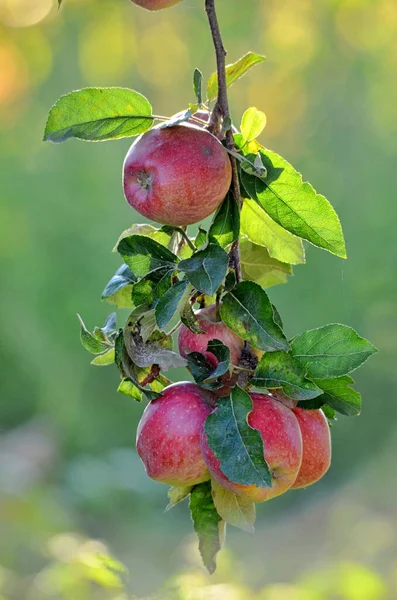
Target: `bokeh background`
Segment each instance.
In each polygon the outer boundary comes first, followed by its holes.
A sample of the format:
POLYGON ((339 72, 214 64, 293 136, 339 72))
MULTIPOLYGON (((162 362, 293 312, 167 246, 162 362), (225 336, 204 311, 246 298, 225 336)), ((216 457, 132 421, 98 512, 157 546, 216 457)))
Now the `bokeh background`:
POLYGON ((209 579, 200 567, 186 504, 164 515, 166 487, 148 480, 135 452, 135 428, 143 407, 116 392, 118 376, 114 367, 94 368, 79 343, 76 311, 81 313, 89 326, 101 325, 110 310, 100 299, 101 290, 120 263, 111 250, 121 230, 140 220, 123 200, 120 168, 130 140, 93 144, 73 141, 57 146, 41 142, 47 111, 60 95, 84 86, 126 85, 147 94, 157 114, 171 115, 193 102, 192 71, 197 66, 208 76, 215 66, 202 0, 187 0, 172 9, 151 15, 125 0, 66 0, 58 13, 55 0, 0 0, 0 267, 0 600, 120 600, 135 597, 226 600, 256 599, 267 600, 376 600, 397 597, 396 406, 397 315, 396 172, 397 150, 397 2, 391 0, 218 0, 219 15, 231 63, 250 49, 267 55, 267 61, 230 89, 233 116, 237 123, 246 107, 255 106, 266 112, 269 121, 261 142, 285 156, 333 203, 342 220, 348 247, 348 262, 308 246, 307 265, 297 267, 289 284, 269 290, 282 315, 289 335, 330 322, 342 322, 354 327, 382 350, 355 377, 364 402, 361 418, 340 418, 333 428, 334 456, 332 469, 320 484, 259 506, 256 537, 231 529, 217 575, 209 579))

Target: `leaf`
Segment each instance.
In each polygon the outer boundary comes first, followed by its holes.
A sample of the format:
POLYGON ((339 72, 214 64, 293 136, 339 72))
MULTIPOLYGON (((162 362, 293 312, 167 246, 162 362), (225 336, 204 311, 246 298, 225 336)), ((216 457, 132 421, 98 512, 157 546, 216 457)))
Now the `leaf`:
POLYGON ((194 71, 193 80, 194 93, 197 99, 198 104, 201 105, 202 103, 202 74, 200 70, 196 68, 194 71))
MULTIPOLYGON (((301 239, 291 234, 271 219, 263 209, 253 199, 244 199, 241 215, 241 233, 247 237, 250 241, 258 245, 266 247, 271 257, 285 263, 293 264, 298 264, 305 263, 305 253, 301 239)), ((241 180, 244 181, 243 175, 241 180)))
POLYGON ((217 360, 216 366, 204 355, 199 352, 192 352, 187 355, 187 360, 190 372, 198 385, 205 389, 213 390, 222 387, 221 377, 229 371, 230 365, 230 350, 220 340, 214 339, 209 342, 207 346, 207 351, 214 355, 217 360))
MULTIPOLYGON (((226 66, 226 82, 228 87, 248 72, 251 68, 265 60, 265 57, 252 52, 249 52, 241 58, 235 63, 226 66)), ((207 99, 210 101, 216 99, 218 94, 218 86, 217 73, 213 73, 210 77, 207 84, 207 99)))
POLYGON ((270 287, 278 283, 286 283, 287 279, 287 275, 292 275, 292 270, 291 265, 279 261, 270 257, 267 249, 262 246, 256 245, 246 238, 240 239, 240 254, 243 279, 253 281, 265 288, 270 287))
POLYGON ((150 341, 144 342, 141 336, 135 332, 135 323, 132 327, 127 324, 124 330, 124 343, 128 354, 133 363, 140 368, 148 367, 155 364, 158 365, 161 371, 166 371, 171 368, 180 368, 186 366, 186 360, 173 351, 166 348, 158 341, 150 341))
POLYGON ((265 127, 267 121, 265 113, 264 113, 253 106, 245 111, 242 117, 240 129, 243 136, 246 142, 250 142, 254 140, 261 134, 265 127))
POLYGON ((108 350, 109 350, 109 344, 105 342, 99 340, 91 333, 87 329, 81 317, 77 314, 78 319, 80 323, 80 336, 81 342, 84 348, 89 352, 93 354, 100 354, 108 350))
POLYGON ((221 247, 216 244, 209 244, 206 248, 196 251, 191 258, 181 261, 178 266, 179 270, 184 272, 189 281, 198 291, 209 296, 215 294, 226 275, 228 267, 228 257, 225 251, 221 247))
POLYGON ((124 88, 87 88, 62 96, 51 109, 45 128, 44 141, 63 142, 72 137, 87 141, 103 141, 138 135, 150 129, 153 123, 152 108, 147 99, 142 95, 132 90, 124 88))
POLYGON ((166 512, 172 508, 189 496, 194 486, 183 486, 181 487, 170 487, 168 491, 168 496, 169 502, 165 510, 166 512))
POLYGON ((209 229, 208 238, 210 242, 218 243, 223 248, 224 248, 238 239, 240 228, 240 215, 237 203, 232 193, 229 193, 219 208, 209 229))
POLYGON ((132 235, 123 239, 118 243, 117 250, 136 277, 141 278, 160 270, 165 273, 175 270, 179 258, 158 242, 150 238, 139 235, 132 235))
POLYGON ((263 441, 259 432, 248 425, 248 417, 252 409, 252 398, 244 391, 236 385, 229 397, 220 399, 216 410, 207 417, 204 427, 208 444, 220 462, 220 468, 222 472, 231 482, 244 485, 255 485, 259 487, 267 488, 272 486, 272 476, 268 465, 264 457, 263 441))
POLYGON ((199 550, 203 560, 204 565, 211 574, 216 570, 216 555, 222 547, 224 539, 225 524, 217 512, 213 501, 210 481, 200 484, 194 487, 191 493, 189 506, 195 531, 199 539, 199 550))
POLYGON ((339 324, 330 324, 319 328, 307 331, 296 337, 291 342, 292 353, 305 368, 309 377, 319 379, 335 378, 349 373, 357 368, 378 350, 370 342, 360 336, 350 327, 339 324))
POLYGON ((114 348, 110 348, 108 351, 95 357, 91 362, 92 365, 101 366, 107 366, 114 363, 115 361, 115 352, 114 348))
POLYGON ((256 516, 254 503, 250 500, 243 497, 238 496, 224 488, 212 478, 212 494, 215 506, 219 515, 226 523, 239 528, 249 533, 255 533, 254 525, 256 516))
POLYGON ((192 287, 188 285, 188 281, 185 279, 178 282, 171 287, 169 289, 158 301, 155 308, 155 314, 158 327, 163 331, 173 317, 180 314, 182 310, 188 302, 189 297, 192 291, 192 287))
POLYGON ((269 150, 260 150, 262 161, 267 170, 266 183, 255 176, 255 189, 254 198, 270 217, 289 232, 308 241, 314 245, 324 249, 341 258, 346 258, 345 244, 339 219, 334 209, 325 197, 317 193, 308 182, 303 182, 301 174, 294 169, 287 161, 277 154, 269 150))
POLYGON ((126 264, 123 264, 116 272, 114 276, 110 280, 102 293, 102 299, 104 299, 108 302, 115 305, 120 308, 132 307, 133 303, 131 298, 132 284, 136 282, 136 278, 126 264))
POLYGON ((350 386, 355 382, 350 376, 346 375, 338 378, 315 380, 315 382, 324 392, 318 399, 336 411, 346 416, 356 416, 360 414, 361 410, 361 395, 350 386))
POLYGON ((138 387, 128 378, 123 378, 117 390, 119 392, 131 397, 140 403, 142 400, 142 393, 138 387))
POLYGON ((264 354, 256 368, 254 376, 251 381, 252 385, 269 389, 282 389, 285 395, 296 400, 308 400, 317 397, 323 392, 317 385, 305 377, 305 370, 299 362, 287 352, 281 351, 264 354))
POLYGON ((199 227, 198 232, 195 239, 195 242, 194 242, 197 249, 198 249, 206 243, 207 236, 207 232, 203 228, 199 227))
POLYGON ((203 332, 202 331, 200 323, 194 311, 190 302, 186 302, 180 314, 180 318, 182 323, 195 334, 199 334, 203 332))
POLYGON ((248 281, 239 284, 231 291, 226 294, 223 298, 220 310, 221 319, 230 329, 240 337, 248 342, 255 348, 266 351, 279 350, 289 350, 289 345, 280 327, 275 323, 272 305, 265 291, 258 284, 248 281))
POLYGON ((133 224, 132 226, 122 232, 119 237, 114 247, 113 251, 117 251, 117 247, 122 240, 131 236, 132 235, 138 235, 142 236, 147 237, 154 240, 163 246, 167 247, 170 241, 174 228, 168 226, 164 226, 160 229, 156 228, 151 225, 147 224, 133 224))

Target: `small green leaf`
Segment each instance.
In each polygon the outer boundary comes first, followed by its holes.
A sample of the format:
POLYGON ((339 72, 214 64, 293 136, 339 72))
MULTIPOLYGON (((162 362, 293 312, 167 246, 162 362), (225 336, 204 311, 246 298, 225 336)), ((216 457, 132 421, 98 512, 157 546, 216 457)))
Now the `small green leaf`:
POLYGON ((175 270, 179 259, 176 255, 171 252, 161 244, 150 238, 139 235, 132 235, 123 239, 118 243, 117 250, 136 277, 142 278, 149 274, 160 270, 164 272, 175 270))
POLYGON ((116 272, 115 274, 108 283, 102 293, 102 298, 108 302, 115 305, 120 308, 127 308, 133 306, 131 295, 132 289, 132 284, 136 282, 136 278, 126 264, 123 264, 116 272))
POLYGON ((265 488, 272 487, 272 475, 264 456, 264 450, 262 438, 260 432, 248 426, 248 417, 253 408, 251 396, 237 386, 233 390, 231 396, 219 400, 215 411, 208 416, 204 426, 208 444, 220 462, 220 468, 222 472, 231 482, 244 485, 254 485, 265 488))
POLYGON ((138 235, 142 236, 147 237, 154 240, 160 244, 166 247, 169 245, 174 228, 169 226, 164 226, 160 229, 156 228, 151 225, 147 224, 133 224, 132 226, 122 232, 117 241, 113 250, 113 251, 117 251, 117 247, 122 240, 129 237, 133 235, 138 235))
MULTIPOLYGON (((317 247, 322 248, 341 258, 346 258, 345 244, 339 219, 334 209, 325 197, 317 193, 308 182, 303 182, 301 174, 294 169, 287 161, 277 154, 269 150, 260 150, 262 161, 267 170, 266 182, 250 175, 242 176, 244 188, 250 187, 249 193, 268 214, 275 221, 289 232, 308 241, 317 247), (246 179, 252 177, 252 187, 248 186, 246 179), (254 185, 256 190, 251 193, 254 185)), ((248 155, 249 159, 254 155, 248 155)))
POLYGON ((187 302, 192 291, 192 287, 188 285, 188 281, 185 279, 178 282, 171 287, 169 289, 158 301, 155 308, 155 314, 158 327, 162 330, 164 330, 173 317, 180 314, 187 302))
POLYGON ((349 373, 357 368, 378 350, 370 342, 360 336, 350 327, 339 324, 330 324, 319 328, 307 331, 296 337, 291 342, 292 353, 305 368, 309 377, 317 379, 324 379, 335 378, 349 373))
POLYGON ((189 496, 194 486, 183 486, 181 487, 170 487, 168 492, 168 496, 169 502, 165 510, 168 511, 189 496))
POLYGON ((194 311, 190 302, 186 302, 184 307, 180 313, 181 322, 193 332, 191 333, 198 334, 203 333, 200 323, 194 311))
POLYGON ((184 272, 189 281, 198 291, 209 296, 215 294, 225 277, 228 269, 228 255, 221 247, 216 244, 209 244, 206 248, 196 251, 191 258, 181 261, 178 266, 179 270, 184 272))
MULTIPOLYGON (((267 248, 270 256, 275 259, 292 265, 305 263, 305 253, 301 239, 293 235, 284 229, 269 217, 267 213, 252 199, 244 199, 241 215, 241 233, 247 237, 250 241, 256 244, 267 248)), ((242 182, 245 178, 242 174, 242 182)))
POLYGON ((211 574, 216 570, 216 556, 222 547, 224 539, 225 524, 217 512, 213 501, 211 489, 211 484, 209 481, 195 486, 191 492, 189 506, 195 531, 199 540, 199 550, 203 560, 204 565, 211 574))
POLYGON ((361 410, 361 395, 351 387, 354 381, 350 376, 346 375, 338 378, 315 380, 315 382, 324 393, 319 398, 322 402, 338 412, 346 416, 356 416, 360 414, 361 410))
POLYGON ((195 245, 197 249, 198 249, 206 243, 207 237, 207 232, 203 228, 199 227, 198 232, 195 239, 195 245))
POLYGON ((196 383, 205 389, 212 390, 222 387, 221 377, 229 371, 230 367, 230 350, 219 340, 215 339, 208 342, 207 351, 214 355, 217 360, 216 366, 205 356, 199 352, 192 352, 187 355, 189 369, 196 383))
POLYGON ((78 319, 80 323, 80 336, 81 342, 84 348, 89 352, 93 354, 101 354, 109 349, 109 344, 99 340, 92 334, 88 331, 80 315, 77 315, 78 319))
POLYGON ((91 362, 92 365, 101 366, 106 366, 114 363, 115 361, 115 349, 111 347, 108 351, 95 357, 91 362))
POLYGON ((152 108, 147 99, 140 94, 132 90, 124 88, 87 88, 62 96, 51 109, 45 129, 44 141, 63 142, 72 137, 87 141, 103 141, 138 135, 150 129, 153 123, 152 108))
POLYGON ((215 216, 212 224, 209 230, 208 237, 209 241, 217 243, 223 248, 224 248, 238 239, 240 228, 240 215, 237 203, 232 193, 229 193, 224 201, 219 208, 215 216))
POLYGON ((196 68, 194 71, 193 80, 194 92, 197 99, 197 102, 200 106, 202 103, 202 74, 200 70, 196 68))
MULTIPOLYGON (((226 66, 226 82, 228 87, 248 72, 251 68, 265 60, 265 57, 249 51, 246 55, 241 58, 235 63, 226 66)), ((213 73, 210 77, 207 84, 207 99, 210 101, 216 99, 218 94, 218 86, 217 73, 213 73)))
POLYGON ((228 327, 243 339, 247 341, 255 348, 266 351, 281 350, 289 350, 289 345, 280 327, 275 323, 273 309, 272 305, 265 291, 258 285, 250 281, 246 281, 239 284, 231 291, 224 296, 220 310, 221 319, 228 327))
POLYGON ((291 265, 282 262, 270 257, 268 251, 265 247, 254 244, 246 238, 242 238, 240 242, 240 251, 243 279, 253 281, 265 288, 270 287, 279 283, 287 283, 287 275, 292 275, 292 270, 291 265))
POLYGON ((255 533, 254 525, 256 516, 255 505, 251 500, 238 496, 224 488, 212 479, 212 494, 215 506, 218 513, 226 523, 239 528, 249 533, 255 533))
POLYGON ((253 106, 245 111, 242 117, 240 129, 243 136, 246 142, 250 142, 254 140, 261 134, 265 127, 267 121, 265 113, 264 113, 253 106))
POLYGON ((267 353, 261 358, 251 382, 253 386, 270 389, 282 389, 285 395, 296 400, 308 400, 317 397, 323 392, 317 385, 305 377, 305 371, 301 364, 288 353, 283 351, 267 353))
POLYGON ((138 387, 128 378, 123 378, 119 386, 117 391, 131 397, 138 402, 142 402, 142 393, 138 387))

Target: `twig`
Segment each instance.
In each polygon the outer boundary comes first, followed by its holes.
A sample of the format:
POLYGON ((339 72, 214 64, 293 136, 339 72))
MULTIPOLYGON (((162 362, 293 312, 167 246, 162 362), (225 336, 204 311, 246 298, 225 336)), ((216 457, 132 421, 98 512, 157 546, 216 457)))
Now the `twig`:
MULTIPOLYGON (((216 103, 212 113, 210 123, 208 127, 209 131, 215 134, 219 134, 222 122, 227 121, 230 125, 225 135, 226 145, 229 150, 235 151, 235 146, 231 127, 230 114, 227 91, 226 74, 226 51, 224 47, 217 17, 215 6, 215 0, 205 0, 205 7, 210 27, 216 55, 218 86, 218 95, 216 103)), ((242 281, 239 238, 233 244, 229 256, 230 265, 235 269, 237 284, 242 281)), ((234 157, 230 156, 232 168, 232 191, 240 211, 242 207, 242 200, 238 175, 237 163, 234 157)))

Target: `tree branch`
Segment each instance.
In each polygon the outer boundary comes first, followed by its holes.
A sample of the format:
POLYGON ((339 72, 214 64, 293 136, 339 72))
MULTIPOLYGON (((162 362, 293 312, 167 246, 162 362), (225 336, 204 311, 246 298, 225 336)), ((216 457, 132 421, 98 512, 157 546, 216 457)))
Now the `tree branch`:
MULTIPOLYGON (((208 128, 213 134, 219 135, 222 126, 222 122, 227 123, 228 128, 225 135, 227 149, 234 151, 235 147, 231 126, 229 105, 228 100, 226 78, 226 51, 224 47, 217 17, 215 6, 215 0, 205 0, 205 7, 210 27, 216 55, 218 86, 218 95, 208 128)), ((242 278, 240 255, 240 247, 239 238, 233 244, 229 256, 229 263, 235 270, 237 283, 241 282, 242 278)), ((232 192, 238 205, 240 212, 242 207, 242 201, 238 176, 237 161, 232 155, 230 157, 232 168, 232 192)))

